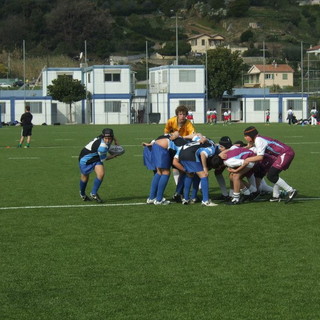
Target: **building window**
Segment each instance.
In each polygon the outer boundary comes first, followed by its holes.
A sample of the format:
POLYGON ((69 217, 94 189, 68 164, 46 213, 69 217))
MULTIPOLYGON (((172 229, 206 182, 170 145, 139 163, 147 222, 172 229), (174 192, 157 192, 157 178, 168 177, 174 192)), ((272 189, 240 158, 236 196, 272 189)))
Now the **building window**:
POLYGON ((4 102, 0 102, 0 104, 1 114, 5 114, 6 112, 6 103, 4 102))
POLYGON ((151 84, 155 84, 155 72, 152 72, 150 75, 150 82, 151 84))
POLYGON ((167 71, 166 70, 162 72, 162 81, 163 83, 167 83, 167 71))
POLYGON ((36 114, 41 114, 42 112, 42 102, 25 102, 27 103, 25 104, 30 106, 30 112, 36 114))
POLYGON ((282 79, 284 80, 288 80, 288 74, 282 74, 282 79))
POLYGON ((295 111, 302 111, 302 100, 300 99, 294 99, 296 100, 291 99, 289 100, 288 98, 287 105, 287 111, 290 108, 295 111))
POLYGON ((191 46, 197 46, 197 39, 192 39, 191 42, 191 46))
POLYGON ((179 82, 195 82, 196 80, 196 75, 195 70, 179 70, 179 82))
POLYGON ((265 74, 265 78, 266 80, 271 79, 271 80, 274 79, 274 74, 265 74))
POLYGON ((202 39, 201 42, 202 46, 205 46, 205 39, 202 39))
POLYGON ((270 109, 270 100, 268 99, 261 99, 257 100, 254 100, 254 111, 264 111, 268 109, 270 109))
POLYGON ((192 111, 196 111, 196 101, 194 100, 179 100, 179 105, 183 105, 187 107, 188 109, 188 110, 192 111))
POLYGON ((71 79, 73 79, 73 75, 71 74, 57 74, 57 78, 59 78, 63 76, 65 76, 71 79))
POLYGON ((120 82, 121 80, 121 75, 120 71, 111 71, 109 72, 105 72, 104 77, 104 81, 107 82, 120 82))
POLYGON ((89 72, 87 75, 87 79, 88 83, 91 83, 91 75, 89 72))
POLYGON ((105 105, 104 110, 105 113, 114 112, 116 112, 120 113, 121 111, 121 101, 105 101, 105 105))

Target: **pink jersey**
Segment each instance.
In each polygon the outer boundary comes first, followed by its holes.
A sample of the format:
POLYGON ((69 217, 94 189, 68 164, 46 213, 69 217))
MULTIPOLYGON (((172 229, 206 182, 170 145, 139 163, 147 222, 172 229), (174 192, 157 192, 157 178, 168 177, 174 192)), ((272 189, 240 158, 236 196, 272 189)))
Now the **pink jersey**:
POLYGON ((252 151, 247 148, 241 147, 236 147, 238 148, 234 148, 228 151, 227 151, 226 155, 227 157, 226 159, 234 158, 239 159, 244 159, 255 156, 256 154, 252 151))
POLYGON ((265 148, 265 153, 267 153, 273 156, 278 156, 287 153, 294 153, 293 149, 287 145, 275 139, 268 137, 259 136, 255 139, 260 138, 266 141, 267 143, 266 150, 265 148))

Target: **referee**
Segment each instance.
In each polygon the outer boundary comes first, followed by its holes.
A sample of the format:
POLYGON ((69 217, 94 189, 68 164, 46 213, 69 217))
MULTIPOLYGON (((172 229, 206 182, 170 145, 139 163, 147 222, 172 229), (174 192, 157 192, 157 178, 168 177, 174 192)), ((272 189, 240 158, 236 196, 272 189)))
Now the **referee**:
POLYGON ((32 123, 33 116, 30 111, 30 107, 28 104, 25 108, 25 113, 23 113, 20 119, 20 122, 23 128, 21 133, 21 137, 19 143, 18 148, 21 148, 25 137, 27 138, 27 142, 25 148, 29 148, 31 139, 32 131, 33 124, 32 123))

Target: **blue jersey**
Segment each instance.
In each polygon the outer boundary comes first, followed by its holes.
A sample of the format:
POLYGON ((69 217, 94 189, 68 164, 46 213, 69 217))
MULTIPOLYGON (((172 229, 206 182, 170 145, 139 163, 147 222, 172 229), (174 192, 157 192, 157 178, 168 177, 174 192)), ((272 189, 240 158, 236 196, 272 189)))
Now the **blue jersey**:
POLYGON ((209 157, 219 153, 219 149, 217 145, 211 140, 209 140, 202 144, 198 141, 191 142, 185 145, 178 151, 179 159, 182 161, 189 161, 200 162, 200 153, 205 152, 208 158, 209 157))
POLYGON ((91 164, 97 162, 101 162, 105 160, 106 160, 108 151, 110 147, 111 143, 106 144, 103 138, 99 136, 87 144, 81 151, 79 157, 79 163, 82 165, 91 164))

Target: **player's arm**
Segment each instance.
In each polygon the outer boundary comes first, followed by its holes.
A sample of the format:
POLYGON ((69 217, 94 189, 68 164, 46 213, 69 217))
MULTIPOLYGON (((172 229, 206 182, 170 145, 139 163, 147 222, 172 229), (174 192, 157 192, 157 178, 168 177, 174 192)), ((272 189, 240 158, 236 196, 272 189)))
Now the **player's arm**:
POLYGON ((258 162, 263 160, 264 156, 262 155, 255 155, 257 156, 253 156, 245 159, 244 161, 246 164, 247 166, 249 162, 258 162))
POLYGON ((119 142, 119 141, 114 135, 113 140, 114 144, 116 145, 120 145, 119 142))
POLYGON ((182 165, 179 160, 179 158, 175 157, 174 156, 173 162, 173 166, 176 168, 180 171, 185 172, 185 169, 182 165))
POLYGON ((207 153, 203 151, 202 153, 201 151, 200 157, 203 168, 203 172, 204 171, 206 176, 208 176, 208 173, 209 169, 208 171, 207 160, 207 153))
POLYGON ((172 132, 172 128, 173 129, 171 124, 171 120, 169 119, 166 124, 164 129, 164 133, 167 134, 172 132))

